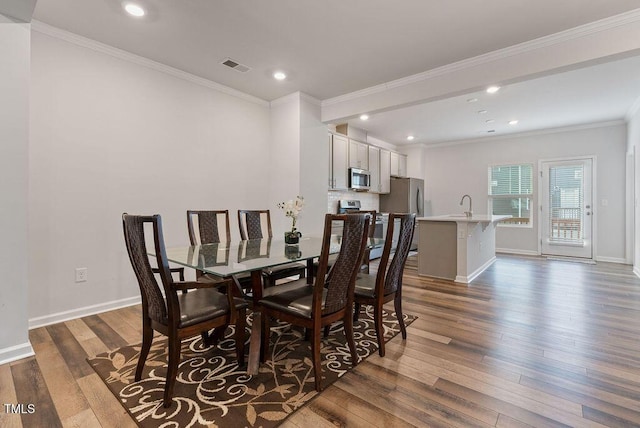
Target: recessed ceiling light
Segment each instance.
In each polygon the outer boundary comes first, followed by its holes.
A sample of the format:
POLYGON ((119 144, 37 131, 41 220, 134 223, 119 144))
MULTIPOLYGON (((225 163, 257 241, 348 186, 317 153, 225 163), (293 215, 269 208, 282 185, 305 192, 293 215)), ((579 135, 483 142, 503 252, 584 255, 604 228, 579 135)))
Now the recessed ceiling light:
POLYGON ((484 122, 488 123, 492 123, 496 120, 492 119, 489 119, 484 122))
POLYGON ((276 80, 283 80, 287 77, 285 73, 281 71, 278 71, 274 73, 273 76, 276 80))
POLYGON ((479 114, 486 114, 487 112, 487 110, 480 110, 476 112, 479 114))
POLYGON ((411 141, 414 140, 415 137, 413 135, 409 135, 408 137, 407 135, 407 140, 411 141))
POLYGON ((492 94, 493 94, 499 91, 500 90, 500 86, 497 86, 493 85, 495 86, 489 86, 486 90, 487 93, 492 94))
POLYGON ((369 118, 370 117, 366 114, 362 114, 361 116, 360 114, 360 119, 364 121, 368 120, 369 118))
POLYGON ((124 6, 125 11, 131 15, 137 17, 141 17, 145 15, 145 10, 140 6, 136 4, 132 3, 126 3, 124 6))
POLYGON ((469 98, 471 99, 467 99, 468 104, 469 103, 473 103, 478 101, 478 98, 469 98))
POLYGON ((510 126, 511 125, 515 125, 518 124, 519 121, 517 120, 512 120, 508 122, 510 126))

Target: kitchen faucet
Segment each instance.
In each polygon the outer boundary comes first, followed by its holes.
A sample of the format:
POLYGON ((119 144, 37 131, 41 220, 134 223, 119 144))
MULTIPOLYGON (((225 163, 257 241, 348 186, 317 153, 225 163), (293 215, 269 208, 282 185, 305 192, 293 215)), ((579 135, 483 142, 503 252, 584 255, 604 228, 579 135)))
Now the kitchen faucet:
POLYGON ((465 198, 468 198, 469 200, 469 210, 464 212, 467 217, 472 217, 473 213, 472 208, 472 199, 470 195, 466 194, 464 194, 460 202, 461 207, 462 206, 465 198))

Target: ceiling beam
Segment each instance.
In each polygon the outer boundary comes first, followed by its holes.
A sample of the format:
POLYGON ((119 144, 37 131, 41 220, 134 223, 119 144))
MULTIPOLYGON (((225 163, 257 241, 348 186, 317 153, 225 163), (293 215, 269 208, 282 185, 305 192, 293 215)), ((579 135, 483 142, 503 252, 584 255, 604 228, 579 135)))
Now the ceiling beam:
POLYGON ((630 12, 598 21, 555 34, 458 62, 401 79, 323 101, 321 118, 324 123, 340 123, 358 116, 363 112, 376 113, 478 91, 492 84, 505 85, 622 58, 640 54, 640 8, 630 12))

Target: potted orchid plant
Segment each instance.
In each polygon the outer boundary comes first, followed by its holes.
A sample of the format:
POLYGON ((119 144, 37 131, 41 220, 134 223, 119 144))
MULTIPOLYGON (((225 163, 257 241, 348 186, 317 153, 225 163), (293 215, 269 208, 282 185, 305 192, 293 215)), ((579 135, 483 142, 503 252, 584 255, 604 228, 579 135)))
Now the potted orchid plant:
POLYGON ((296 200, 290 200, 286 202, 281 202, 277 204, 278 208, 282 209, 287 217, 290 217, 292 220, 292 226, 290 231, 285 232, 285 243, 290 244, 298 244, 301 233, 297 231, 296 226, 297 218, 299 214, 302 210, 304 205, 304 198, 301 196, 296 196, 296 200))

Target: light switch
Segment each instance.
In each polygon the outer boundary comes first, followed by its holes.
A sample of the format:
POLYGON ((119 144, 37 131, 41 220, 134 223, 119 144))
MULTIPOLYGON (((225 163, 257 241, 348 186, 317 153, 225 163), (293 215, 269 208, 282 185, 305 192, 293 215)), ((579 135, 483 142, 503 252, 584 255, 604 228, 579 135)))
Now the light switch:
POLYGON ((603 206, 608 206, 608 200, 606 199, 602 199, 601 204, 603 206))

